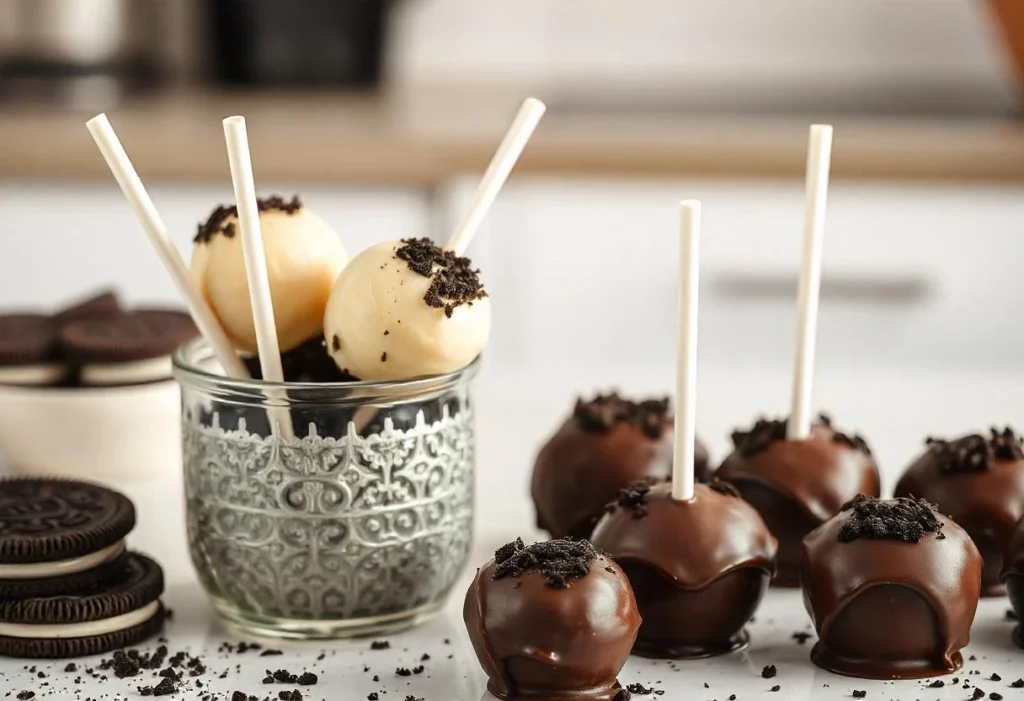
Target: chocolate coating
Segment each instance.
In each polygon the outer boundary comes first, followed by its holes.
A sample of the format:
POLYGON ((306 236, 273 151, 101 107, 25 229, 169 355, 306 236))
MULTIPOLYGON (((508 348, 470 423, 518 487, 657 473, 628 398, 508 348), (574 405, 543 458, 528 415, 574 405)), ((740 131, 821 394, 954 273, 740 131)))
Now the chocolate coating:
POLYGON ((863 440, 835 431, 827 417, 822 416, 812 427, 811 436, 805 440, 790 441, 785 437, 786 421, 759 421, 750 432, 734 432, 733 437, 735 448, 718 469, 716 477, 734 484, 741 494, 760 514, 779 542, 777 569, 774 586, 799 587, 803 537, 838 512, 843 504, 858 494, 880 496, 880 477, 876 463, 863 440))
MULTIPOLYGON (((666 480, 671 476, 673 448, 673 419, 666 400, 650 400, 636 404, 612 395, 587 402, 578 401, 574 412, 540 450, 533 467, 531 493, 537 516, 537 526, 555 538, 567 536, 587 538, 608 503, 614 500, 620 490, 641 479, 666 480)), ((707 481, 709 475, 708 452, 699 439, 695 445, 695 471, 698 481, 707 481)))
MULTIPOLYGON (((967 533, 952 521, 928 509, 940 530, 921 534, 916 543, 876 534, 843 541, 844 527, 854 518, 852 510, 845 510, 809 534, 804 542, 803 599, 820 638, 810 655, 816 665, 836 674, 875 679, 910 679, 952 673, 962 666, 961 648, 967 644, 981 589, 981 556, 967 533)), ((877 504, 896 504, 895 500, 884 502, 872 499, 877 504)), ((916 504, 911 500, 901 500, 901 504, 916 504)))
POLYGON ((653 485, 640 504, 616 505, 599 522, 592 537, 595 547, 608 553, 625 571, 631 582, 643 621, 633 653, 648 657, 695 658, 721 654, 746 646, 748 637, 743 627, 753 615, 767 588, 774 569, 777 542, 755 510, 737 495, 718 491, 712 486, 697 483, 692 501, 673 500, 669 483, 653 485))
POLYGON ((1005 555, 1002 579, 1005 585, 1011 604, 1016 612, 1019 623, 1014 632, 1014 639, 1018 646, 1024 649, 1024 518, 1018 524, 1008 543, 1005 555))
POLYGON ((1024 458, 1021 454, 1019 440, 1012 431, 999 433, 993 429, 991 437, 972 435, 948 442, 928 439, 928 449, 910 465, 897 483, 895 497, 912 496, 926 499, 968 532, 984 559, 982 596, 1002 596, 1006 590, 1000 580, 1004 552, 1018 522, 1024 515, 1024 458))
POLYGON ((551 586, 541 572, 531 571, 518 576, 495 578, 496 563, 493 559, 478 570, 465 599, 464 618, 474 650, 488 678, 488 690, 499 699, 529 699, 533 701, 612 701, 618 692, 617 676, 628 658, 640 624, 640 618, 629 582, 619 567, 607 557, 599 556, 590 564, 586 574, 563 587, 551 586))

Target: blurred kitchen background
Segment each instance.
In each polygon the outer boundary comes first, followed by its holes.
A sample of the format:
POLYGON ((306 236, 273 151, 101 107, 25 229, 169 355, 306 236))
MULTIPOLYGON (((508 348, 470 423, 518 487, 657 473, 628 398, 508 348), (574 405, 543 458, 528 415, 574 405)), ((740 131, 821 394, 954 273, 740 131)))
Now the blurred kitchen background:
POLYGON ((842 424, 863 430, 894 470, 918 448, 925 433, 962 432, 1009 421, 1024 427, 1024 155, 1024 0, 294 0, 0 0, 0 297, 5 307, 46 307, 103 284, 115 284, 134 302, 175 302, 175 294, 83 126, 88 116, 105 109, 185 255, 198 222, 231 193, 220 118, 243 113, 248 119, 257 182, 262 192, 298 193, 336 227, 351 253, 382 239, 424 235, 446 238, 522 98, 535 94, 550 109, 472 250, 494 300, 495 326, 481 401, 508 421, 484 429, 483 455, 516 467, 516 484, 537 441, 570 406, 571 392, 611 387, 667 392, 673 381, 677 201, 696 197, 705 203, 700 331, 700 427, 721 458, 730 427, 787 407, 801 235, 807 124, 827 120, 836 130, 826 244, 816 397, 842 424), (522 438, 501 455, 485 442, 511 426, 522 438))

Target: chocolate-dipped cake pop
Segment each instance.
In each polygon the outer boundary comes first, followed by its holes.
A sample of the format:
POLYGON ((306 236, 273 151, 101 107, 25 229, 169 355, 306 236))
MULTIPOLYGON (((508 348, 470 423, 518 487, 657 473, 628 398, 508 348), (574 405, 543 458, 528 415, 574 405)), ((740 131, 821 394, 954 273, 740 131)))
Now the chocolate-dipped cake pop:
POLYGON ((1002 573, 1002 578, 1019 623, 1014 632, 1014 640, 1019 647, 1024 648, 1024 518, 1022 518, 1009 541, 1004 560, 1004 569, 1002 573))
POLYGON ((973 434, 950 441, 928 438, 926 451, 909 466, 896 486, 895 496, 919 497, 925 499, 967 531, 980 551, 984 560, 982 596, 999 596, 1006 592, 999 578, 1003 567, 1003 555, 1017 523, 1024 514, 1024 453, 1020 437, 1010 428, 999 431, 993 427, 988 436, 973 434))
POLYGON ((696 658, 725 653, 745 646, 749 638, 744 628, 758 606, 773 574, 777 542, 757 512, 728 484, 716 480, 708 484, 695 484, 693 499, 686 501, 673 499, 669 483, 639 483, 623 491, 598 524, 592 537, 595 547, 610 554, 630 579, 643 622, 633 652, 647 657, 696 658))
POLYGON ((500 699, 533 699, 537 701, 611 701, 626 697, 616 678, 629 656, 641 621, 627 577, 614 562, 597 552, 589 542, 561 539, 524 546, 521 538, 500 548, 493 559, 478 570, 465 599, 464 618, 473 647, 488 678, 488 690, 500 699))
POLYGON ((926 501, 907 498, 883 500, 861 495, 845 505, 840 513, 808 535, 804 542, 803 590, 805 603, 820 638, 810 657, 821 668, 843 675, 876 679, 910 679, 954 672, 963 665, 960 649, 967 645, 980 594, 982 562, 978 550, 966 532, 953 521, 937 513, 926 501))
POLYGON ((787 439, 787 421, 759 419, 749 431, 736 431, 731 435, 735 450, 721 465, 715 476, 735 485, 743 497, 758 510, 768 527, 779 540, 778 569, 774 585, 795 587, 799 585, 803 537, 836 514, 844 504, 858 494, 880 496, 880 479, 878 469, 867 443, 858 435, 851 436, 834 429, 828 416, 821 414, 805 440, 787 439))
MULTIPOLYGON (((615 499, 619 491, 642 479, 664 480, 670 478, 672 465, 673 419, 667 398, 632 401, 613 393, 588 400, 578 399, 572 414, 540 450, 533 468, 531 492, 537 516, 537 526, 556 538, 568 536, 587 538, 607 504, 615 499)), ((708 480, 708 452, 699 439, 694 445, 696 478, 700 481, 708 480)))

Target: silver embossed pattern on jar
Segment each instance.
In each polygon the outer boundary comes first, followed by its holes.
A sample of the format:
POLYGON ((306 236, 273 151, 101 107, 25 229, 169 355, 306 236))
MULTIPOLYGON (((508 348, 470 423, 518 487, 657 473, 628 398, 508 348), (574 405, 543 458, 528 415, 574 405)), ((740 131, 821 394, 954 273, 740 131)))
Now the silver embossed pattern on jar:
POLYGON ((217 613, 232 625, 252 634, 305 639, 377 634, 412 626, 440 610, 466 563, 471 543, 473 515, 474 427, 470 387, 477 363, 451 375, 402 382, 327 384, 299 383, 279 384, 234 380, 215 374, 213 356, 201 340, 184 346, 175 356, 175 375, 182 386, 182 419, 187 531, 192 561, 217 613), (279 420, 286 412, 294 433, 280 430, 279 420))

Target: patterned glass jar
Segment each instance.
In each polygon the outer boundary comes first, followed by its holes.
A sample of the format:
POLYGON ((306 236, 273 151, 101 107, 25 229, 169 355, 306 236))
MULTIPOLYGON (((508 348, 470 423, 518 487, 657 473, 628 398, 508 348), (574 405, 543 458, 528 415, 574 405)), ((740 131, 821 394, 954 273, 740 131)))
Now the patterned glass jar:
POLYGON ((274 383, 230 379, 216 373, 212 351, 200 340, 182 347, 174 357, 175 375, 181 385, 187 533, 192 561, 217 613, 230 624, 257 635, 304 639, 380 634, 415 625, 440 610, 466 562, 471 544, 473 518, 474 424, 470 388, 478 363, 449 375, 400 382, 312 383, 274 383))

